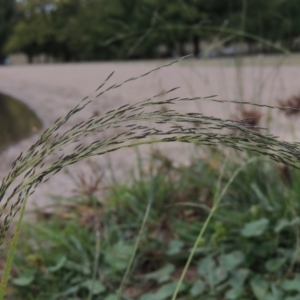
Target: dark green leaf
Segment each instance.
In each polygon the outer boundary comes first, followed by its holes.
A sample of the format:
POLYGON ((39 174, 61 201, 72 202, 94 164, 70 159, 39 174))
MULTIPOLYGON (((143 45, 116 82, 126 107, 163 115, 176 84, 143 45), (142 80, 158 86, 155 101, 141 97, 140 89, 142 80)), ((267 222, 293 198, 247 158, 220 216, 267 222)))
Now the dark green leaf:
POLYGON ((273 272, 278 271, 285 262, 285 258, 273 258, 275 259, 271 259, 266 262, 265 266, 268 271, 273 272))

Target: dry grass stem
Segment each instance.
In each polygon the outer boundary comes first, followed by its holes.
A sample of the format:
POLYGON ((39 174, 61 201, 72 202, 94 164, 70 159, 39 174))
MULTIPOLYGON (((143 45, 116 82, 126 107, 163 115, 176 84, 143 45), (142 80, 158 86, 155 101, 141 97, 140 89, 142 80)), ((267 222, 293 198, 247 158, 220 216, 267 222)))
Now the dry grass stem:
POLYGON ((293 95, 290 97, 284 100, 278 100, 279 105, 284 108, 284 107, 293 108, 291 109, 285 109, 284 112, 287 117, 291 116, 295 116, 299 115, 300 109, 300 92, 299 94, 293 95))

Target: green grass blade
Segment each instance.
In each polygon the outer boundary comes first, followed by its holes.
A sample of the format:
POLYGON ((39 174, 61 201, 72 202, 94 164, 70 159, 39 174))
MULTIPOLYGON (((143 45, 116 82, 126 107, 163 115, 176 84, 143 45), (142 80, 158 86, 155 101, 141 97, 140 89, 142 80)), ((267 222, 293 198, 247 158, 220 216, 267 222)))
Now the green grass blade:
POLYGON ((235 171, 225 186, 220 194, 217 198, 205 221, 194 244, 187 261, 184 268, 182 272, 171 300, 176 300, 178 294, 181 286, 188 270, 194 256, 197 249, 198 244, 200 243, 207 228, 215 212, 216 211, 221 200, 224 195, 233 181, 239 173, 245 166, 254 162, 257 160, 257 157, 253 157, 239 168, 235 171))
POLYGON ((21 207, 20 214, 14 234, 12 239, 10 243, 10 246, 3 273, 1 280, 0 287, 0 300, 3 300, 5 295, 7 285, 12 266, 14 255, 17 245, 20 233, 22 223, 24 215, 26 204, 28 197, 28 195, 24 200, 21 207))

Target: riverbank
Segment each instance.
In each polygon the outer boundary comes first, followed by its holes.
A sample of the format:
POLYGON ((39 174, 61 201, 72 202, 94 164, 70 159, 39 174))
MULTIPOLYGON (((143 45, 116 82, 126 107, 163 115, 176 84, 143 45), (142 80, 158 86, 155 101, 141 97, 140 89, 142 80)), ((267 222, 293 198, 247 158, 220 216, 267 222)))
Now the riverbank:
MULTIPOLYGON (((278 105, 277 100, 284 99, 300 92, 299 84, 300 68, 296 66, 247 66, 241 68, 236 66, 205 66, 197 61, 190 60, 160 70, 105 94, 101 98, 94 101, 68 122, 67 129, 96 113, 100 114, 122 105, 143 100, 174 87, 181 86, 169 96, 186 96, 190 97, 216 95, 220 99, 241 100, 273 105, 278 105)), ((126 62, 122 63, 98 63, 0 67, 0 91, 21 100, 34 110, 44 124, 44 129, 50 126, 59 117, 65 115, 84 97, 91 94, 105 79, 111 72, 116 71, 108 85, 122 82, 131 77, 140 75, 163 64, 162 62, 126 62)), ((72 195, 77 186, 70 174, 75 177, 82 173, 89 174, 90 170, 85 161, 69 167, 67 172, 60 172, 45 184, 40 186, 31 197, 29 204, 43 206, 51 203, 50 195, 58 195, 62 197, 67 197, 72 195)), ((93 163, 98 165, 107 179, 128 180, 128 171, 137 164, 135 149, 124 149, 111 154, 93 158, 93 163)), ((264 115, 262 127, 269 119, 272 133, 285 140, 300 139, 297 132, 297 127, 300 122, 296 119, 286 119, 282 114, 273 112, 267 115, 270 110, 259 108, 264 115)), ((197 101, 177 107, 181 111, 200 112, 210 116, 229 118, 236 114, 237 106, 218 103, 197 101)), ((7 149, 0 157, 0 181, 9 171, 11 162, 18 156, 21 151, 26 151, 39 135, 35 135, 7 149)), ((189 159, 193 149, 192 145, 165 144, 158 147, 180 162, 185 162, 189 159)), ((150 147, 141 147, 140 151, 143 157, 147 157, 150 147)))

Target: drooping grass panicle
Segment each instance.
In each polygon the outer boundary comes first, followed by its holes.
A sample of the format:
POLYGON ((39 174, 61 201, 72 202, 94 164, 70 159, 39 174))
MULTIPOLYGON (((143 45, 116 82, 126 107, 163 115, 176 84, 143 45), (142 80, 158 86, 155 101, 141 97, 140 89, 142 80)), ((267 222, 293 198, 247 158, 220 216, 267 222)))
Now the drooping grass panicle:
POLYGON ((159 105, 174 105, 181 102, 196 101, 215 101, 224 104, 228 103, 245 104, 254 106, 281 109, 285 108, 239 101, 234 101, 215 99, 216 96, 185 98, 175 97, 164 100, 155 101, 159 96, 169 94, 179 89, 175 88, 134 104, 127 104, 101 115, 94 115, 63 133, 58 132, 62 126, 75 114, 82 110, 90 103, 102 95, 127 83, 141 78, 164 67, 174 64, 177 60, 138 76, 126 80, 119 84, 114 84, 103 91, 99 92, 111 77, 113 73, 100 85, 92 95, 86 97, 65 116, 57 120, 51 128, 46 130, 39 139, 25 154, 21 154, 14 162, 8 175, 3 179, 0 191, 0 197, 2 204, 0 211, 1 215, 4 219, 4 225, 0 230, 0 237, 3 241, 10 224, 25 199, 34 192, 35 188, 46 181, 63 168, 91 156, 100 155, 126 147, 131 147, 137 145, 164 142, 176 142, 195 143, 212 146, 223 145, 242 151, 249 150, 268 156, 275 161, 284 163, 300 169, 300 148, 298 143, 291 143, 280 141, 272 135, 265 134, 252 130, 251 124, 244 124, 235 120, 228 120, 204 115, 200 113, 182 113, 177 110, 168 109, 164 111, 151 109, 159 105), (86 146, 82 143, 87 134, 95 136, 107 131, 111 132, 108 138, 97 138, 86 146), (18 177, 20 181, 9 195, 5 195, 10 186, 18 177), (49 155, 60 155, 54 162, 48 162, 49 155), (17 196, 17 200, 11 204, 13 196, 17 196), (116 128, 123 131, 113 133, 116 128), (232 134, 233 131, 239 133, 239 135, 232 134), (196 122, 200 126, 195 126, 196 122))

